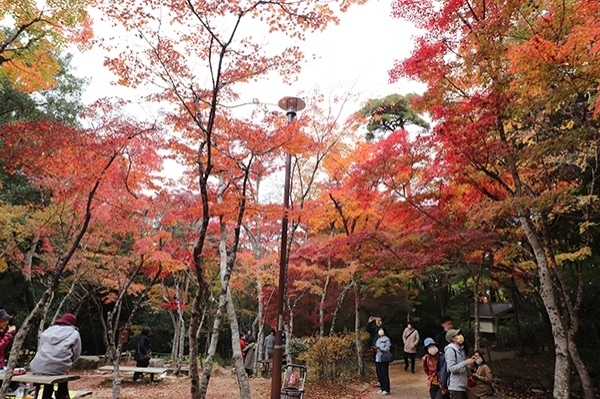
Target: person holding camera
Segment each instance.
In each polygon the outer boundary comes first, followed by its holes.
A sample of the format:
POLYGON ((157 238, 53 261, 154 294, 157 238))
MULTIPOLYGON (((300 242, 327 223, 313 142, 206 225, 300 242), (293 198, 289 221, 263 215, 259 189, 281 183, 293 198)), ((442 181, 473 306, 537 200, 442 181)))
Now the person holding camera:
POLYGON ((475 364, 474 358, 467 358, 464 349, 464 337, 459 329, 451 329, 446 333, 446 339, 449 343, 444 352, 447 371, 450 373, 448 387, 450 399, 467 399, 467 383, 469 368, 475 364))
POLYGON ((493 375, 491 370, 485 361, 485 359, 480 351, 475 351, 472 357, 475 361, 474 368, 474 372, 470 375, 471 383, 468 382, 467 393, 468 399, 478 399, 484 396, 493 395, 494 393, 494 388, 492 384, 493 379, 493 375))
POLYGON ((16 327, 13 325, 9 325, 9 322, 12 317, 4 309, 0 309, 0 368, 5 367, 6 363, 5 356, 5 352, 8 347, 12 341, 14 335, 16 331, 16 327))

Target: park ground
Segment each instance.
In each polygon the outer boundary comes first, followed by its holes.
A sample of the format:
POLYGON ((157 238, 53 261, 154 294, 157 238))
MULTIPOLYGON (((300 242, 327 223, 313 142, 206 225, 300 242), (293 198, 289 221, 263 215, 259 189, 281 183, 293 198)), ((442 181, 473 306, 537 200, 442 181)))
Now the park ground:
MULTIPOLYGON (((493 355, 494 359, 490 364, 493 370, 497 369, 508 379, 500 381, 500 391, 506 399, 541 399, 552 398, 551 390, 535 384, 535 381, 549 376, 536 376, 533 370, 541 368, 533 366, 544 361, 543 358, 528 357, 524 358, 514 358, 511 353, 493 355)), ((156 399, 176 399, 189 397, 190 387, 189 378, 168 376, 164 380, 151 384, 146 380, 141 383, 132 383, 130 375, 124 375, 121 393, 121 399, 137 399, 141 398, 156 399)), ((349 383, 332 382, 328 383, 319 383, 308 381, 303 399, 379 399, 383 397, 375 393, 379 389, 374 387, 375 378, 368 381, 349 383)), ((391 392, 387 399, 429 399, 426 385, 426 377, 418 361, 415 374, 405 371, 401 360, 393 362, 390 366, 391 392)), ((210 380, 207 399, 230 399, 239 397, 237 382, 230 368, 216 368, 210 380)), ((81 373, 82 378, 69 384, 72 390, 93 390, 92 398, 105 399, 112 399, 112 382, 109 375, 93 371, 81 373)), ((253 399, 268 399, 270 395, 270 379, 259 377, 250 379, 253 399)), ((367 367, 373 368, 373 364, 368 362, 367 367)), ((550 366, 544 369, 551 370, 550 366)), ((574 399, 579 395, 573 395, 574 399)))

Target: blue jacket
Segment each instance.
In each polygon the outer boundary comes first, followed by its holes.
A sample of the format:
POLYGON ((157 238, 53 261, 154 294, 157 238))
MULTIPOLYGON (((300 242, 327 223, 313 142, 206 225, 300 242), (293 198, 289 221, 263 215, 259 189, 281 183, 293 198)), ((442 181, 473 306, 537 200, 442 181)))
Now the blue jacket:
POLYGON ((385 335, 383 336, 378 338, 375 346, 379 347, 378 348, 376 355, 375 361, 379 363, 381 363, 381 358, 384 350, 385 351, 389 351, 391 347, 391 343, 390 339, 386 336, 385 335))

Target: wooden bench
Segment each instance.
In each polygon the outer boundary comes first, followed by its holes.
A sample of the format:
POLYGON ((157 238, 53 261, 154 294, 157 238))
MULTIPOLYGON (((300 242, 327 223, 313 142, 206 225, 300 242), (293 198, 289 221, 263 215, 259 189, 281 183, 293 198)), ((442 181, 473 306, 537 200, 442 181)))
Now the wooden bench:
MULTIPOLYGON (((119 366, 119 372, 129 372, 133 373, 137 372, 146 374, 150 374, 150 381, 153 382, 154 380, 154 375, 158 374, 159 375, 167 372, 169 368, 159 367, 147 367, 123 366, 119 366)), ((98 369, 100 371, 105 371, 114 372, 114 366, 108 365, 107 366, 103 366, 98 369)))
MULTIPOLYGON (((29 391, 29 394, 33 393, 33 397, 37 399, 41 385, 45 391, 46 386, 51 386, 54 390, 54 384, 80 379, 80 376, 76 375, 56 375, 54 376, 38 375, 28 372, 29 373, 13 376, 11 379, 12 382, 28 383, 33 385, 33 389, 29 391)), ((93 392, 85 391, 80 391, 84 394, 79 396, 79 397, 91 395, 93 392)), ((0 374, 0 380, 4 380, 5 373, 0 374)))

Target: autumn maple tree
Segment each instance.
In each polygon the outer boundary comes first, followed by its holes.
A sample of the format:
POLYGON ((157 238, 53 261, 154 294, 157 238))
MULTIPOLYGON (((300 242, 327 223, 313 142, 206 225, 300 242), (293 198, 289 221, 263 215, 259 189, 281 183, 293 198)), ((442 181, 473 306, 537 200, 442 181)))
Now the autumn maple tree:
POLYGON ((150 170, 157 165, 147 156, 155 150, 146 140, 154 130, 154 126, 140 124, 116 117, 116 103, 101 102, 96 105, 96 113, 91 115, 102 127, 98 129, 81 129, 46 120, 5 124, 0 128, 0 138, 3 142, 2 161, 7 173, 19 173, 25 175, 38 189, 52 197, 43 211, 35 211, 36 204, 21 207, 25 220, 31 215, 42 214, 35 218, 25 235, 16 235, 28 244, 15 246, 13 261, 29 282, 36 269, 31 259, 36 252, 43 252, 45 259, 42 269, 36 272, 49 275, 46 289, 40 298, 34 298, 35 305, 16 334, 12 352, 7 365, 7 377, 2 386, 2 393, 6 392, 23 341, 34 321, 44 313, 65 272, 78 252, 94 216, 106 215, 116 195, 123 199, 140 185, 147 188, 147 176, 151 176, 150 170), (24 254, 19 254, 18 248, 27 248, 24 254), (139 170, 133 166, 142 160, 139 170), (63 223, 67 223, 68 228, 59 228, 63 223))
POLYGON ((390 73, 393 80, 403 77, 421 80, 427 84, 421 108, 430 112, 435 124, 433 133, 448 174, 469 184, 485 195, 489 218, 501 216, 506 220, 518 221, 527 244, 522 243, 525 261, 535 261, 539 283, 539 292, 551 324, 555 347, 554 398, 568 398, 570 394, 570 364, 574 365, 583 385, 586 398, 592 398, 594 390, 588 371, 581 359, 575 339, 578 329, 578 315, 584 293, 583 278, 592 253, 589 229, 597 214, 596 194, 598 110, 597 84, 600 71, 598 61, 598 3, 583 1, 513 2, 468 1, 420 2, 402 0, 394 2, 394 16, 408 19, 428 33, 419 36, 412 54, 407 60, 400 61, 390 73), (577 239, 567 242, 558 223, 564 216, 573 221, 569 229, 577 239), (576 277, 574 289, 567 288, 565 278, 573 272, 576 277))
MULTIPOLYGON (((205 289, 203 254, 211 217, 216 215, 211 209, 213 202, 211 196, 219 190, 211 183, 214 175, 217 180, 221 166, 216 163, 215 154, 221 144, 221 123, 226 122, 224 105, 233 104, 239 99, 238 88, 240 84, 254 80, 272 72, 287 77, 298 70, 302 55, 298 47, 291 45, 279 52, 261 46, 262 37, 268 33, 302 39, 304 32, 324 29, 328 23, 337 19, 332 3, 308 2, 264 1, 220 2, 191 0, 161 9, 147 6, 144 2, 130 1, 101 4, 102 12, 109 17, 116 26, 122 27, 139 40, 138 45, 124 49, 109 45, 118 55, 108 59, 107 64, 119 77, 120 83, 134 87, 147 86, 151 92, 147 98, 160 104, 172 104, 165 120, 175 131, 178 139, 173 141, 173 150, 181 154, 187 166, 196 171, 202 213, 199 219, 199 229, 194 251, 193 264, 198 286, 192 308, 192 317, 190 325, 190 356, 191 396, 197 398, 204 396, 210 370, 206 370, 201 388, 197 368, 198 346, 195 338, 201 313, 200 305, 205 289), (149 8, 145 13, 130 13, 139 7, 149 8), (262 33, 247 34, 247 29, 262 33), (153 82, 155 87, 145 85, 153 82)), ((250 396, 243 371, 238 370, 243 397, 250 396)), ((227 291, 228 279, 223 279, 223 290, 227 291)), ((342 11, 349 6, 349 2, 341 5, 342 11)), ((103 41, 105 45, 116 41, 103 41)))
POLYGON ((3 0, 0 4, 0 78, 5 79, 15 88, 24 92, 29 92, 53 87, 55 83, 55 77, 61 70, 60 60, 56 55, 70 43, 85 45, 92 35, 91 22, 85 9, 92 3, 84 0, 71 1, 67 3, 50 1, 42 3, 30 0, 23 1, 3 0))

